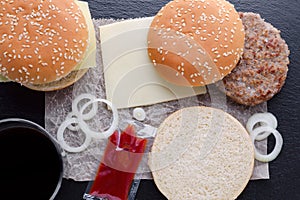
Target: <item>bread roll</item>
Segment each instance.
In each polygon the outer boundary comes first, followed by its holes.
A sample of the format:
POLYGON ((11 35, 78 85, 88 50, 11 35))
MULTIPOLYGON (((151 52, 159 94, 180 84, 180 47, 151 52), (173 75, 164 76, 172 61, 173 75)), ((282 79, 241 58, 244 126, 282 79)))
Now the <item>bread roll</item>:
POLYGON ((243 52, 244 42, 245 37, 243 25, 239 16, 233 5, 227 1, 223 0, 175 0, 170 2, 160 10, 153 20, 148 35, 148 50, 150 58, 160 75, 168 81, 177 85, 190 86, 203 86, 218 81, 231 72, 238 62, 243 52))
POLYGON ((88 31, 86 22, 81 10, 73 0, 59 0, 37 1, 33 0, 23 1, 15 1, 1 1, 0 18, 0 47, 3 51, 0 55, 0 66, 2 74, 11 80, 23 84, 44 84, 56 81, 68 75, 81 61, 84 57, 88 44, 88 31))
POLYGON ((74 70, 66 76, 56 81, 50 82, 51 83, 39 84, 28 84, 24 85, 24 86, 33 90, 46 92, 58 90, 65 88, 73 84, 77 81, 84 76, 89 69, 87 68, 82 68, 84 69, 74 70))
POLYGON ((221 110, 208 107, 190 107, 178 111, 171 115, 159 126, 149 159, 149 165, 153 175, 154 180, 159 190, 170 200, 174 199, 235 199, 243 190, 251 177, 254 165, 254 148, 249 136, 245 129, 235 118, 221 110))

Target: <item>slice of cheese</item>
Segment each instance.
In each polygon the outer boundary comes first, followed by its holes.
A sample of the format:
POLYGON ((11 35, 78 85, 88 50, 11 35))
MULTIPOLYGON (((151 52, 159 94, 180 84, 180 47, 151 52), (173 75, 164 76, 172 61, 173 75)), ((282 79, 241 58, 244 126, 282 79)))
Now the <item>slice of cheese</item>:
MULTIPOLYGON (((87 2, 80 1, 76 1, 77 4, 80 8, 84 16, 85 17, 89 32, 89 45, 85 56, 83 60, 77 66, 74 70, 77 70, 87 68, 96 67, 96 42, 95 31, 89 8, 87 2)), ((0 74, 0 82, 7 82, 11 81, 0 74)))
POLYGON ((86 23, 88 27, 89 33, 89 45, 86 54, 84 58, 81 62, 76 68, 75 70, 87 68, 96 67, 96 40, 95 31, 91 15, 88 4, 87 2, 80 1, 76 1, 77 4, 80 8, 82 12, 84 17, 85 17, 86 23))
POLYGON ((118 108, 127 108, 139 106, 144 106, 183 98, 200 94, 206 93, 206 87, 184 87, 174 85, 166 81, 159 76, 148 56, 147 45, 147 37, 149 28, 153 18, 149 17, 147 18, 143 18, 127 20, 107 25, 100 26, 100 35, 103 65, 107 99, 113 103, 118 108))
POLYGON ((0 82, 9 82, 12 81, 8 79, 0 74, 0 82))

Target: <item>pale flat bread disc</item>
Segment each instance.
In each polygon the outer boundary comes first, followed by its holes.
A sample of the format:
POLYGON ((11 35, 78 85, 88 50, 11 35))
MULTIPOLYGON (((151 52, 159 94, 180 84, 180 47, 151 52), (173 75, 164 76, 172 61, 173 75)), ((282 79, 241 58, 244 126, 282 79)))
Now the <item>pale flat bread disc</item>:
POLYGON ((240 122, 227 113, 221 110, 208 107, 190 107, 178 111, 168 117, 159 127, 156 136, 149 159, 149 163, 153 176, 155 182, 160 191, 169 199, 227 199, 235 199, 243 191, 251 177, 254 165, 254 147, 247 132, 240 122))

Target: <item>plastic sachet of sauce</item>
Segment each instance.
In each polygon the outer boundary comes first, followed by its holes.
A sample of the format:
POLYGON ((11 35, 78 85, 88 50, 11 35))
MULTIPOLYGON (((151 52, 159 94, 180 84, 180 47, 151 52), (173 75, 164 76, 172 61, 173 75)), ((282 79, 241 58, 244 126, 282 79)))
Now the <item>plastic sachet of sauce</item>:
POLYGON ((147 144, 147 140, 136 136, 134 126, 129 124, 124 131, 115 131, 113 135, 109 139, 97 173, 95 179, 90 188, 84 196, 85 199, 90 200, 127 200, 130 189, 137 169, 142 158, 147 144))

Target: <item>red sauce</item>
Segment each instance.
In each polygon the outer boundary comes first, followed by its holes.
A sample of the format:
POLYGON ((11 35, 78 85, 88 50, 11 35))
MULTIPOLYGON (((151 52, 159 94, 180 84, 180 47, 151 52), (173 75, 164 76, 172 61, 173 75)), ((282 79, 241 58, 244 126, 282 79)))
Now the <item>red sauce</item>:
POLYGON ((102 198, 106 198, 110 200, 126 200, 136 171, 143 156, 146 146, 147 140, 139 138, 135 136, 134 126, 130 125, 121 133, 121 137, 119 139, 119 134, 117 130, 109 139, 106 149, 97 173, 96 177, 92 186, 89 193, 90 195, 102 198))

